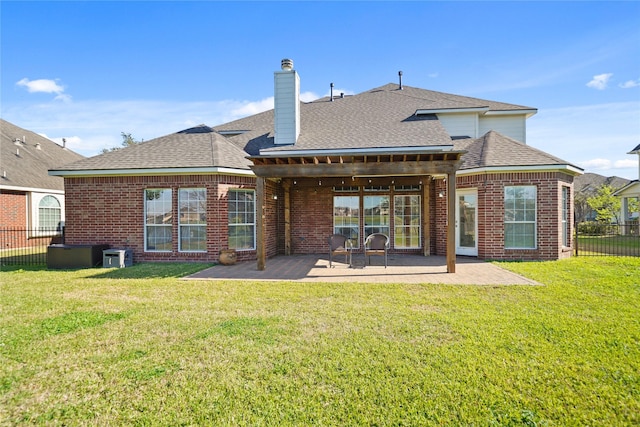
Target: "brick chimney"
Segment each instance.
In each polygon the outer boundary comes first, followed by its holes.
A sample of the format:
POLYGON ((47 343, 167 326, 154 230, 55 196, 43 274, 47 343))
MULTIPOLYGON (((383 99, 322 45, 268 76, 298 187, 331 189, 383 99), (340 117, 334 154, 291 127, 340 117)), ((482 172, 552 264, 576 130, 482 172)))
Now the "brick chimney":
POLYGON ((274 119, 275 141, 275 145, 291 145, 295 144, 300 132, 300 105, 299 101, 300 85, 300 81, 299 76, 293 68, 293 60, 284 58, 281 62, 281 71, 274 72, 274 119))

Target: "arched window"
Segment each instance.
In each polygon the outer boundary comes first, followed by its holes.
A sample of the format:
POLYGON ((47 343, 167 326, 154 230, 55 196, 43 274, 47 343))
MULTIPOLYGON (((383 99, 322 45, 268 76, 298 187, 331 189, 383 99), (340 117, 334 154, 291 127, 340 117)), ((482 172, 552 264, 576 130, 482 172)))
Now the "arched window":
POLYGON ((56 231, 57 227, 61 220, 61 205, 59 201, 55 196, 47 195, 40 200, 38 207, 38 222, 40 231, 56 231))

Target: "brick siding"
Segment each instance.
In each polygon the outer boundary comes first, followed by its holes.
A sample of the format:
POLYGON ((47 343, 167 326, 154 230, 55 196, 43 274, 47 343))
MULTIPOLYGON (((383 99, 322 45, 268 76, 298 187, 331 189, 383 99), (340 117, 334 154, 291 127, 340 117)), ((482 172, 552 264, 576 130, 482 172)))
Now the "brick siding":
MULTIPOLYGON (((458 177, 456 183, 458 189, 475 188, 478 193, 477 209, 478 231, 478 257, 482 259, 523 260, 552 260, 571 256, 572 241, 568 247, 562 247, 562 187, 568 187, 570 196, 569 223, 569 236, 573 236, 573 178, 569 175, 557 172, 513 173, 484 174, 458 177), (504 249, 504 187, 509 186, 520 186, 531 185, 537 188, 537 212, 536 249, 504 249)), ((436 253, 442 255, 446 254, 446 215, 446 198, 436 198, 437 224, 436 253)), ((445 191, 443 180, 436 180, 436 192, 445 191)))
MULTIPOLYGON (((255 178, 218 175, 185 175, 181 176, 141 176, 65 178, 66 202, 66 244, 107 244, 114 248, 128 248, 133 250, 135 261, 190 261, 213 262, 218 260, 219 250, 227 248, 228 222, 228 190, 239 188, 255 189, 255 178), (171 188, 173 192, 173 213, 177 214, 177 193, 179 188, 207 188, 207 253, 178 252, 178 222, 173 218, 173 250, 169 252, 144 252, 144 189, 171 188)), ((573 217, 573 178, 565 173, 505 173, 457 177, 457 188, 476 188, 478 192, 478 256, 482 259, 545 260, 571 256, 570 248, 562 248, 561 204, 562 186, 570 187, 571 207, 569 218, 573 217), (537 215, 537 250, 504 250, 504 185, 536 185, 538 198, 537 215)), ((328 236, 333 233, 333 188, 328 180, 301 178, 292 183, 290 191, 291 252, 299 254, 326 253, 328 236)), ((281 184, 267 179, 265 187, 265 227, 264 232, 267 258, 284 253, 284 191, 281 184)), ((446 186, 441 179, 427 179, 422 180, 429 198, 429 217, 430 253, 438 255, 446 255, 446 197, 438 197, 441 191, 446 195, 446 186)), ((238 260, 256 260, 256 250, 238 251, 238 260)), ((424 249, 395 250, 392 243, 391 252, 423 253, 424 249)), ((390 236, 393 242, 393 225, 390 236)))

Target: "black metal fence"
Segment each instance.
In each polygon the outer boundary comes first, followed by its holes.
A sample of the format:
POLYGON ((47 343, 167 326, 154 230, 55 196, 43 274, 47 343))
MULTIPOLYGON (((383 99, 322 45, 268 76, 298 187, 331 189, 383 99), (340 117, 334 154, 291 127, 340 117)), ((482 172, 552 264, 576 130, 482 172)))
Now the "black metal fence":
POLYGON ((46 265, 47 261, 47 247, 52 244, 57 244, 64 243, 64 229, 38 229, 16 228, 5 228, 0 228, 0 266, 9 265, 23 265, 27 266, 42 265, 46 265))
POLYGON ((607 224, 595 222, 583 222, 576 225, 575 256, 640 256, 640 231, 638 222, 623 225, 613 224, 607 224))

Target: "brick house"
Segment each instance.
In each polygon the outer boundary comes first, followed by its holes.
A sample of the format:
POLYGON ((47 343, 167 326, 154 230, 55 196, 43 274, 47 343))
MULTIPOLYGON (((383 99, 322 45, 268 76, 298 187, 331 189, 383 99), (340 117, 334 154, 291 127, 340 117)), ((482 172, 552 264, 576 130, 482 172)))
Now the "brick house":
POLYGON ((85 158, 84 157, 42 136, 0 119, 0 230, 2 230, 2 249, 41 244, 38 239, 51 235, 65 219, 64 183, 62 178, 48 175, 48 169, 85 158))
POLYGON ((261 270, 269 257, 281 254, 327 253, 327 236, 336 233, 347 235, 359 251, 369 233, 380 232, 390 236, 390 252, 401 254, 446 255, 448 271, 455 272, 455 254, 491 259, 549 260, 571 256, 573 178, 583 172, 572 164, 526 145, 526 119, 538 111, 534 108, 431 91, 402 85, 388 84, 353 96, 333 95, 307 103, 299 101, 300 79, 290 60, 283 60, 281 69, 274 74, 275 109, 211 128, 203 125, 53 169, 49 174, 64 177, 68 199, 67 242, 71 244, 105 243, 115 247, 133 249, 135 261, 217 261, 221 249, 236 249, 239 260, 256 260, 261 270))

